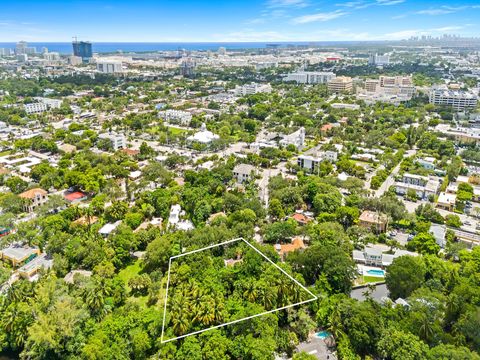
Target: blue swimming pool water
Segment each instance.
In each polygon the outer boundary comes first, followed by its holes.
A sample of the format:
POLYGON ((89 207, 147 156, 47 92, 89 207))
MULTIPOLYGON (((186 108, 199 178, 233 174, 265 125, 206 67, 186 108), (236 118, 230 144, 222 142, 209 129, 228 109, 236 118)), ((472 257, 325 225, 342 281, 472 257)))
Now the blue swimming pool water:
POLYGON ((383 277, 385 276, 385 274, 384 270, 370 269, 371 270, 367 270, 367 274, 372 276, 376 276, 383 277))
POLYGON ((329 337, 330 335, 331 334, 327 331, 321 331, 317 333, 316 332, 315 336, 321 339, 325 339, 329 337))

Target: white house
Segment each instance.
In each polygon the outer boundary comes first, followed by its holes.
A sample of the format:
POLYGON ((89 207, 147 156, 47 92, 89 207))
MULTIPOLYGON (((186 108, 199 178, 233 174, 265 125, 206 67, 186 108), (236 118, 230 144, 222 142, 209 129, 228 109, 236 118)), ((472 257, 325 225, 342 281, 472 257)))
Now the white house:
POLYGON ((112 144, 113 149, 116 151, 116 150, 126 148, 126 139, 125 135, 116 133, 103 133, 98 136, 99 138, 104 139, 110 140, 112 144))
POLYGON ((255 167, 249 164, 237 164, 233 170, 233 174, 234 178, 236 178, 237 182, 241 184, 242 183, 250 180, 254 177, 255 173, 255 167))

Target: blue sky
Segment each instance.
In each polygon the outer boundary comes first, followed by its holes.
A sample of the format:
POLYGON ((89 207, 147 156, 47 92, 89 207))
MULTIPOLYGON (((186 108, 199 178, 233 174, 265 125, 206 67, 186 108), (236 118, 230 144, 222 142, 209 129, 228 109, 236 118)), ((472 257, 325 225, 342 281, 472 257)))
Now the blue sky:
POLYGON ((401 39, 417 35, 431 35, 436 36, 446 33, 468 36, 480 36, 480 1, 462 1, 374 0, 334 0, 326 1, 304 0, 239 0, 235 1, 201 0, 167 0, 145 1, 106 0, 62 1, 36 0, 10 1, 0 0, 0 41, 70 41, 75 34, 81 39, 99 42, 106 41, 161 42, 292 41, 373 40, 388 39, 401 39))

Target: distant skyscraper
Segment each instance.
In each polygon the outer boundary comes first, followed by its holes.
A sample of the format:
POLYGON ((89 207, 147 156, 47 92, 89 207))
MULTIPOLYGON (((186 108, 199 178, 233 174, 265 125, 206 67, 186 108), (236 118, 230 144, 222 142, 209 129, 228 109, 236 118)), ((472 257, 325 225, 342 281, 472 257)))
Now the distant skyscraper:
POLYGON ((191 77, 195 75, 195 69, 196 65, 195 61, 189 58, 187 58, 183 60, 180 66, 180 74, 186 77, 191 77))
POLYGON ((80 41, 74 40, 72 44, 73 45, 73 49, 74 55, 75 56, 81 57, 84 63, 88 63, 92 57, 92 45, 90 42, 80 41))
POLYGON ((17 55, 26 54, 27 44, 27 42, 23 41, 21 41, 17 43, 15 49, 15 54, 17 55))

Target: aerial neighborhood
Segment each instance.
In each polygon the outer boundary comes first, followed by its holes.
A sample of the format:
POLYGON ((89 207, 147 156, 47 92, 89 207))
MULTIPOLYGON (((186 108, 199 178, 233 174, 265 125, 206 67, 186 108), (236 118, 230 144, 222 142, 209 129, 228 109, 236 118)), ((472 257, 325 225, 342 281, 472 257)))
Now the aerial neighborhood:
POLYGON ((0 48, 0 352, 24 359, 480 359, 480 323, 480 67, 479 40, 448 36, 436 38, 419 38, 368 45, 301 45, 180 50, 96 52, 96 44, 75 39, 68 54, 19 41, 14 48, 0 48), (264 316, 201 333, 196 332, 266 312, 264 316))

